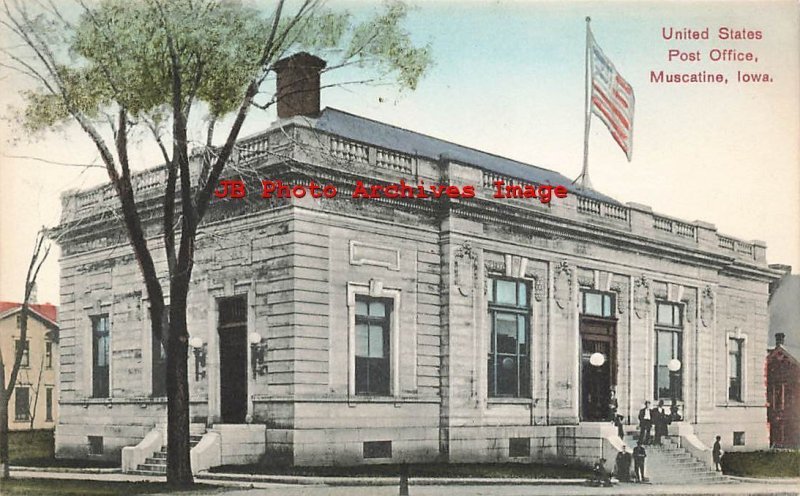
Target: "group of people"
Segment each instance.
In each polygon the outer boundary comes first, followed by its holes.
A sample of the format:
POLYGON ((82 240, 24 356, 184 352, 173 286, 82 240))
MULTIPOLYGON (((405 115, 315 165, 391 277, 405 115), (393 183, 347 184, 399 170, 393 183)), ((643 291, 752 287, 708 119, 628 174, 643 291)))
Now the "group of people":
POLYGON ((675 420, 682 420, 677 411, 677 407, 673 402, 669 412, 665 409, 663 400, 659 400, 657 407, 650 409, 650 401, 645 401, 644 406, 639 412, 638 416, 639 424, 639 441, 645 445, 653 444, 658 445, 662 445, 662 437, 668 436, 668 425, 675 420), (655 436, 651 439, 651 431, 655 426, 655 436))
POLYGON ((640 440, 634 448, 632 453, 628 450, 627 446, 623 445, 622 451, 617 454, 615 464, 614 473, 618 480, 622 482, 630 482, 634 480, 637 482, 645 482, 645 461, 647 454, 640 440), (632 477, 631 472, 631 462, 633 462, 634 472, 632 477))
MULTIPOLYGON (((622 451, 618 453, 615 462, 614 474, 620 481, 627 482, 634 480, 638 482, 645 482, 645 460, 647 456, 645 445, 662 445, 662 437, 668 436, 668 425, 675 421, 682 420, 675 403, 671 405, 668 412, 662 399, 658 401, 657 407, 651 408, 649 401, 645 401, 644 406, 639 412, 638 416, 639 424, 639 436, 637 444, 631 453, 624 444, 622 451), (655 427, 654 437, 650 434, 655 427), (631 472, 631 465, 633 465, 633 476, 631 472)), ((623 417, 617 414, 617 401, 615 392, 612 388, 609 404, 609 412, 612 420, 617 427, 619 438, 624 439, 624 430, 623 417)), ((606 472, 602 465, 605 460, 601 460, 595 467, 595 480, 604 482, 606 472)), ((610 476, 606 477, 610 480, 610 476)))

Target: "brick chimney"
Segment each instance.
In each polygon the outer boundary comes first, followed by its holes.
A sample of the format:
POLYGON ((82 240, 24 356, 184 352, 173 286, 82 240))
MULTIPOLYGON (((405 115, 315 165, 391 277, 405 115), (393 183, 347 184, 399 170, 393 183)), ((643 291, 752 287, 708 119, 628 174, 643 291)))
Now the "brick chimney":
POLYGON ((277 75, 277 113, 279 118, 287 118, 295 116, 317 117, 320 113, 320 73, 326 66, 326 62, 315 56, 305 52, 300 52, 287 58, 281 59, 273 65, 277 75))
POLYGON ((779 332, 775 334, 775 341, 776 347, 778 346, 782 346, 784 345, 785 337, 785 333, 779 332))

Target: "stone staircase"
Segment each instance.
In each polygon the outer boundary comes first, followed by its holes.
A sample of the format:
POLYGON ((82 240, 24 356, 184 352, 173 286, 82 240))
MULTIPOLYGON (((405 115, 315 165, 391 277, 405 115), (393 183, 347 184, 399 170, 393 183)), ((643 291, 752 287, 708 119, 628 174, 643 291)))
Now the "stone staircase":
MULTIPOLYGON (((651 445, 645 447, 647 454, 645 465, 645 476, 653 484, 733 484, 739 482, 715 471, 707 465, 696 458, 684 448, 679 445, 677 437, 664 437, 661 446, 651 445)), ((627 444, 635 446, 637 436, 633 436, 634 440, 627 444)))
MULTIPOLYGON (((153 453, 152 457, 148 457, 143 464, 138 465, 137 469, 129 473, 138 475, 157 476, 166 476, 167 464, 167 447, 163 446, 160 451, 153 453)), ((206 431, 205 426, 200 427, 193 424, 190 427, 190 449, 195 447, 199 443, 206 431)))

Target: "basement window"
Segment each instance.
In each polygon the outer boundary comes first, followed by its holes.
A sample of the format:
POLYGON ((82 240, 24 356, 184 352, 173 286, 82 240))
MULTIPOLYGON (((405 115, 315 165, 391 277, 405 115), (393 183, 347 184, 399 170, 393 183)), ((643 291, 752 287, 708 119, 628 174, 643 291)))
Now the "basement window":
POLYGON ((509 438, 509 457, 513 458, 516 457, 530 457, 530 438, 509 438))
POLYGON ((743 431, 734 431, 733 434, 733 445, 736 446, 744 446, 745 444, 745 432, 743 431))
POLYGON ((103 436, 88 436, 89 448, 89 455, 103 455, 103 436))
POLYGON ((374 441, 372 442, 363 442, 363 459, 384 458, 392 458, 392 441, 374 441))

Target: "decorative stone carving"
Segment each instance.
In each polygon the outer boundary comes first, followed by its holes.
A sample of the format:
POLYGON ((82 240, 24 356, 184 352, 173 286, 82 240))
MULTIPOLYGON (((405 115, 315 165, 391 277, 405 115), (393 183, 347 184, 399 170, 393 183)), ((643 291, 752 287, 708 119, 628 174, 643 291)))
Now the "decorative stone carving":
POLYGON ((714 313, 714 294, 712 289, 710 286, 706 286, 702 291, 700 312, 701 321, 704 327, 709 327, 713 323, 714 313))
POLYGON ((572 270, 567 261, 561 261, 556 265, 554 273, 554 299, 559 308, 564 309, 567 307, 571 298, 572 274, 572 270))
POLYGON ((460 294, 465 297, 472 296, 477 275, 477 263, 478 259, 477 255, 469 240, 457 249, 454 255, 454 283, 460 294))
POLYGON ((682 301, 685 305, 685 309, 684 316, 687 322, 691 323, 693 322, 696 310, 696 290, 693 288, 689 288, 685 288, 682 301))
POLYGON ((496 273, 505 274, 505 264, 504 260, 494 260, 486 259, 484 263, 485 269, 487 273, 496 273))
POLYGON ((668 300, 668 286, 666 282, 660 282, 654 281, 652 284, 652 291, 653 295, 656 299, 663 300, 668 300))
POLYGON ((644 318, 648 311, 650 302, 650 282, 646 275, 642 275, 634 280, 634 294, 633 309, 638 319, 644 318))
POLYGON ((616 297, 615 298, 617 306, 617 311, 620 315, 624 315, 627 310, 627 299, 628 295, 627 290, 628 286, 623 282, 616 281, 610 284, 609 290, 616 293, 616 297))
POLYGON ((535 301, 539 302, 543 300, 546 294, 546 278, 544 273, 540 271, 536 270, 531 270, 529 268, 525 275, 533 280, 533 294, 535 301))
POLYGON ((592 270, 579 268, 577 274, 577 280, 579 287, 583 288, 594 289, 594 273, 592 270))

